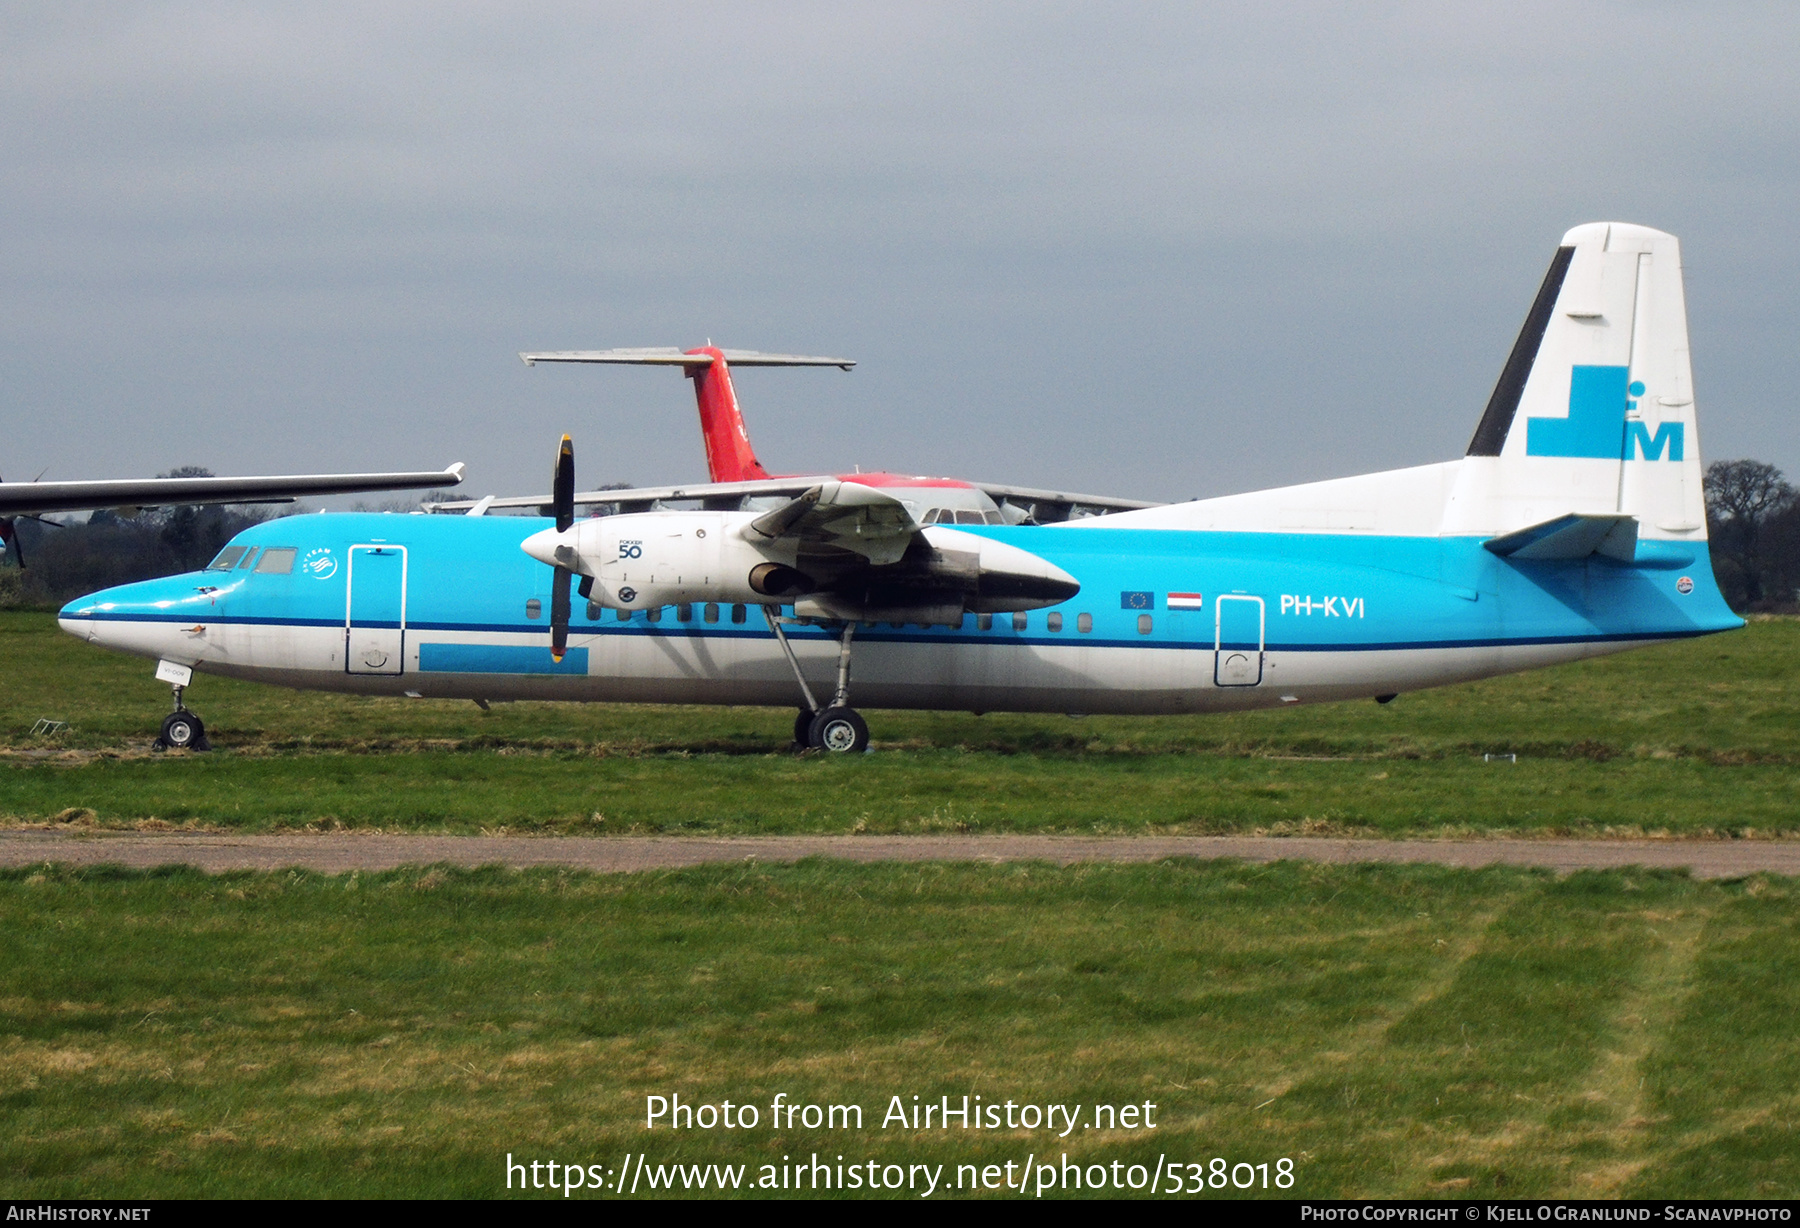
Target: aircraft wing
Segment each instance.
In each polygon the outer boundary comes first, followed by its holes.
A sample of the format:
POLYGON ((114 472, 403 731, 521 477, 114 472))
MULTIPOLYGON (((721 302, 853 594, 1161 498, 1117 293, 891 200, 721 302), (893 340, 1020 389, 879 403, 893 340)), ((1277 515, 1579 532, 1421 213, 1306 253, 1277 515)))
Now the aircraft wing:
POLYGON ((1042 523, 1069 519, 1077 509, 1093 509, 1093 514, 1144 509, 1164 505, 1159 502, 1126 499, 1053 490, 976 482, 970 484, 987 494, 997 503, 1007 503, 1026 508, 1041 508, 1046 514, 1038 514, 1033 517, 1042 523))
POLYGON ((464 465, 459 462, 442 471, 385 473, 295 475, 256 477, 221 477, 49 482, 0 482, 0 515, 35 514, 101 509, 262 502, 290 502, 300 497, 406 489, 423 489, 458 485, 463 479, 464 465))
MULTIPOLYGON (((840 481, 833 475, 802 475, 749 481, 627 488, 576 493, 573 497, 574 506, 616 505, 618 512, 652 511, 659 502, 701 501, 713 510, 735 510, 745 498, 798 498, 814 488, 840 481)), ((1039 524, 1064 521, 1076 515, 1090 515, 1160 506, 1153 502, 1044 489, 971 482, 998 504, 1017 506, 1039 524)), ((544 515, 552 514, 550 495, 471 501, 431 503, 423 506, 429 512, 458 513, 501 510, 528 510, 544 515)))
MULTIPOLYGON (((697 500, 722 503, 725 510, 736 510, 741 499, 760 497, 797 497, 816 486, 837 480, 826 474, 740 482, 702 483, 656 487, 631 487, 575 493, 572 498, 573 506, 617 505, 620 512, 651 511, 656 503, 697 500)), ((494 510, 529 510, 545 515, 553 514, 551 495, 486 499, 479 501, 440 502, 422 505, 427 512, 459 513, 472 512, 479 506, 484 512, 494 510)))

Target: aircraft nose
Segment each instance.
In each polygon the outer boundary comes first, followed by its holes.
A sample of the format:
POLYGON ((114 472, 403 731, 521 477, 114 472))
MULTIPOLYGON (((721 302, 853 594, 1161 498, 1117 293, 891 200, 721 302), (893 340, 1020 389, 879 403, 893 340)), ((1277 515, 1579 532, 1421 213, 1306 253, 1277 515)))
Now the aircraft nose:
POLYGON ((96 617, 99 603, 95 599, 97 595, 79 598, 66 604, 58 613, 58 625, 64 632, 93 643, 97 639, 98 621, 96 617))
POLYGON ((99 646, 146 654, 161 650, 174 631, 190 622, 205 623, 219 611, 218 589, 197 584, 194 576, 177 576, 107 589, 70 601, 57 613, 61 630, 99 646))

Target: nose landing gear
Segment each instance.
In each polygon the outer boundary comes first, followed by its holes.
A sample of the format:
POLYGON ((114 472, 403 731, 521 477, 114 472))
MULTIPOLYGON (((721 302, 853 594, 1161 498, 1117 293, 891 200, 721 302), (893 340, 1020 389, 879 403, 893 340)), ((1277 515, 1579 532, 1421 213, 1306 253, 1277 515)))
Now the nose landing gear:
POLYGON ((179 749, 207 751, 213 748, 207 738, 203 721, 195 714, 183 706, 183 685, 173 684, 173 710, 163 721, 157 738, 151 746, 156 751, 179 749))

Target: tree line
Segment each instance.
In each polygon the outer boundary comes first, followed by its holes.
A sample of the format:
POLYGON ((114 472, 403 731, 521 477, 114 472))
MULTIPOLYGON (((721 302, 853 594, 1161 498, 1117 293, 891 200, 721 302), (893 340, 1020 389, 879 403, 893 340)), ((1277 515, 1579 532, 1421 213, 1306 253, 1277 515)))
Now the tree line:
MULTIPOLYGON (((19 517, 0 572, 0 606, 54 606, 98 589, 203 568, 235 534, 272 517, 306 511, 297 505, 239 506, 153 508, 128 518, 104 511, 64 525, 19 517)), ((1747 459, 1714 462, 1706 468, 1706 508, 1713 570, 1727 601, 1738 612, 1800 612, 1800 494, 1774 465, 1747 459)), ((412 501, 391 501, 359 510, 410 512, 419 504, 458 496, 433 490, 412 501)), ((189 466, 159 477, 206 477, 211 472, 189 466)))

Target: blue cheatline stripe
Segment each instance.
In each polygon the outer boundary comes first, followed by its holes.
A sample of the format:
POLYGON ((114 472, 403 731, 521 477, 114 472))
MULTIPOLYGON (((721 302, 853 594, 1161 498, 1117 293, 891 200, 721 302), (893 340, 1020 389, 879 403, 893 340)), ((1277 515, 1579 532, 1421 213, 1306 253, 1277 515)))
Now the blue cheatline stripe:
MULTIPOLYGON (((1644 642, 1690 638, 1714 633, 1714 629, 1691 627, 1631 632, 1592 632, 1557 635, 1348 642, 1267 642, 1264 651, 1313 653, 1461 649, 1567 644, 1644 642)), ((937 631, 905 633, 885 629, 860 631, 856 642, 937 645, 1054 646, 1162 649, 1212 652, 1215 646, 1210 640, 1194 641, 1165 640, 1148 637, 1110 638, 1076 633, 1027 635, 1007 630, 979 633, 937 631)), ((620 636, 671 638, 774 639, 767 630, 710 628, 609 623, 570 626, 573 637, 620 636)), ((513 624, 447 623, 409 624, 409 634, 425 631, 545 633, 543 624, 513 624)), ((344 626, 341 621, 272 618, 206 617, 207 623, 276 626, 344 626)), ((98 621, 190 623, 198 616, 192 612, 182 615, 103 613, 67 616, 98 621)), ((561 668, 478 670, 457 666, 422 665, 421 669, 448 672, 586 673, 585 663, 578 669, 567 668, 577 653, 585 654, 587 649, 571 649, 561 668)), ((549 663, 548 647, 425 644, 421 652, 448 648, 471 649, 486 652, 541 652, 544 663, 549 663)), ((837 638, 828 631, 815 628, 794 628, 789 637, 802 642, 837 638)), ((1226 643, 1233 650, 1255 649, 1255 643, 1226 643)))
POLYGON ((549 674, 585 676, 588 672, 588 649, 571 648, 560 663, 554 660, 548 645, 495 645, 440 643, 420 644, 420 671, 495 674, 549 674))

